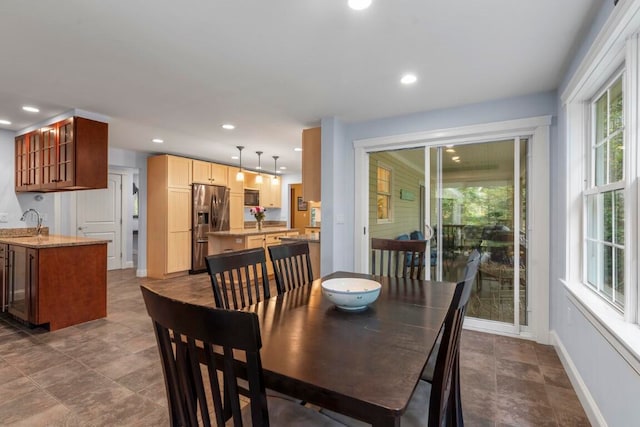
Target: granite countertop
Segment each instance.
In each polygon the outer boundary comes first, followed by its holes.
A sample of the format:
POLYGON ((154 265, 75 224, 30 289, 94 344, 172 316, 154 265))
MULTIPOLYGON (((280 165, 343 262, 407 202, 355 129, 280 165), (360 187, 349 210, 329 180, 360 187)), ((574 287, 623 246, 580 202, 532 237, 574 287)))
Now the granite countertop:
POLYGON ((280 240, 285 241, 304 241, 312 243, 320 243, 320 234, 318 233, 307 233, 307 234, 292 236, 281 237, 280 240))
POLYGON ((63 247, 68 246, 77 246, 107 243, 110 241, 108 240, 71 236, 55 235, 43 235, 39 236, 31 235, 33 236, 11 237, 0 237, 0 244, 7 244, 23 246, 33 248, 63 247))
POLYGON ((286 232, 297 231, 297 229, 293 229, 285 227, 263 227, 263 229, 259 231, 258 229, 246 229, 239 231, 220 231, 210 232, 206 234, 210 236, 227 237, 242 237, 255 235, 259 235, 281 233, 286 232))

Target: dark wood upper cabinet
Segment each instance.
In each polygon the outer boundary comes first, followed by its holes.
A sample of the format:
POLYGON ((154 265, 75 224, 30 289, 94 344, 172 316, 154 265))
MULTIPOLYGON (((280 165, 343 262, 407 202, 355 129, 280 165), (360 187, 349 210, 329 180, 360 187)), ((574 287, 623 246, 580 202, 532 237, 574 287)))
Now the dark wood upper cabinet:
POLYGON ((15 192, 32 191, 39 192, 107 188, 108 162, 108 124, 80 117, 72 117, 15 138, 16 149, 15 182, 15 192))

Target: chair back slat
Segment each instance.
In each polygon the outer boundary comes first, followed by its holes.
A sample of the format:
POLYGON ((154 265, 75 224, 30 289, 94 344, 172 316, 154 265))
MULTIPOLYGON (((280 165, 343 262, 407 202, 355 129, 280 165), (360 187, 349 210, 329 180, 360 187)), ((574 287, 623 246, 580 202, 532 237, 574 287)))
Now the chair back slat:
POLYGON ((372 274, 380 276, 411 278, 422 278, 425 264, 426 240, 404 240, 371 238, 372 260, 372 274))
POLYGON ((206 256, 205 260, 210 277, 216 306, 220 308, 233 309, 240 309, 266 299, 270 297, 269 282, 266 267, 266 259, 263 247, 251 249, 206 256))
POLYGON ((313 273, 310 260, 309 250, 309 246, 307 242, 293 242, 295 243, 269 246, 269 253, 273 267, 278 294, 297 288, 313 281, 313 273))
POLYGON ((153 323, 162 364, 172 426, 223 426, 232 418, 234 425, 242 426, 238 361, 246 361, 246 376, 249 382, 249 397, 253 425, 268 425, 268 409, 260 356, 261 342, 258 318, 255 313, 206 307, 175 300, 161 295, 141 285, 144 302, 153 323))
MULTIPOLYGON (((439 347, 433 377, 432 390, 430 398, 429 425, 442 425, 447 416, 447 405, 455 405, 455 399, 460 397, 450 394, 454 386, 454 382, 459 380, 455 377, 459 375, 458 368, 460 338, 465 314, 469 299, 480 261, 480 255, 476 249, 470 255, 465 268, 464 279, 456 285, 454 295, 446 316, 442 331, 442 340, 439 347)), ((449 408, 451 414, 458 408, 449 408)))

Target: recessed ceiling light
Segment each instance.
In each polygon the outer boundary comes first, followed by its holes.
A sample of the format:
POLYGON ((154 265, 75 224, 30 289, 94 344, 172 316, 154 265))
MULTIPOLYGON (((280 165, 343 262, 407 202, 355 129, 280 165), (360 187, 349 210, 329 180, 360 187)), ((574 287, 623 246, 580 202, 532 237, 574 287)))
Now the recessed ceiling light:
POLYGON ((445 150, 447 151, 445 152, 454 153, 455 153, 455 149, 451 148, 449 148, 445 150))
POLYGON ((413 74, 404 74, 401 79, 401 83, 406 85, 415 83, 417 81, 417 77, 413 74))
POLYGON ((281 166, 280 168, 281 170, 285 170, 288 168, 285 166, 281 166))
POLYGON ((164 142, 164 140, 163 139, 156 138, 152 139, 153 144, 154 143, 156 143, 160 144, 164 142))
POLYGON ((0 120, 0 125, 11 125, 11 122, 7 120, 1 119, 0 120))
POLYGON ((224 124, 223 123, 222 128, 227 130, 231 130, 235 129, 235 126, 232 124, 224 124))
POLYGON ((297 147, 293 149, 295 150, 293 151, 300 152, 302 151, 302 148, 300 147, 297 147))
POLYGON ((235 155, 230 157, 232 158, 230 159, 234 160, 238 160, 239 158, 239 156, 235 155))
POLYGON ((348 3, 349 7, 355 10, 363 10, 367 8, 371 5, 372 1, 373 0, 348 0, 348 3))
POLYGON ((31 106, 23 106, 22 108, 24 111, 36 113, 40 111, 38 108, 31 106))

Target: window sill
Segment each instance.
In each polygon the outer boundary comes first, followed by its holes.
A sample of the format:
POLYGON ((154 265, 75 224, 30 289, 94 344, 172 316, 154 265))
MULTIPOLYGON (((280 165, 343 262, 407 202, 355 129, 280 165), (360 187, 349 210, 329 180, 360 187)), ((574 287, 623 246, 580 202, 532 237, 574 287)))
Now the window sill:
POLYGON ((623 316, 584 285, 580 283, 566 281, 561 279, 561 281, 568 292, 569 299, 584 316, 629 364, 640 375, 640 326, 636 324, 625 322, 623 316))

